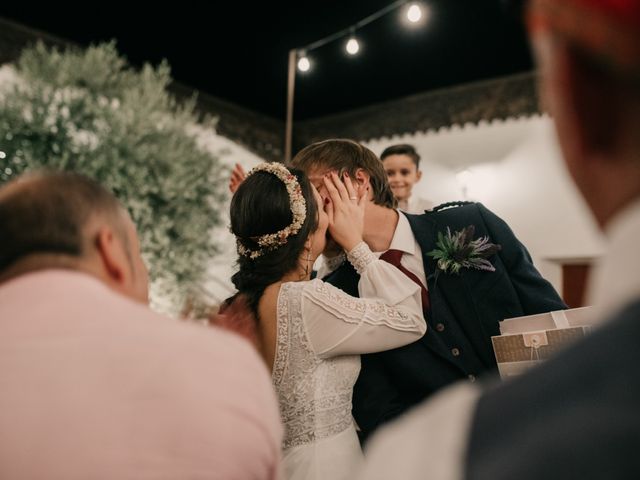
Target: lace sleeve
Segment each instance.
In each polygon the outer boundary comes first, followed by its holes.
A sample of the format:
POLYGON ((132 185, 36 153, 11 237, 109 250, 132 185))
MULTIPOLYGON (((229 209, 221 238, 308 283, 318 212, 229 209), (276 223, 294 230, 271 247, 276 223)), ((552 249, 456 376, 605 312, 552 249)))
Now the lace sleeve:
POLYGON ((368 266, 369 265, 377 260, 376 256, 373 254, 368 246, 365 242, 361 242, 352 249, 352 250, 347 253, 347 258, 354 267, 358 273, 358 274, 362 275, 368 266))
MULTIPOLYGON (((302 316, 309 340, 316 354, 323 358, 340 355, 367 353, 391 349, 411 343, 419 339, 426 332, 426 325, 422 315, 419 287, 408 285, 409 293, 405 292, 404 298, 389 303, 383 294, 380 298, 359 298, 351 297, 335 287, 319 280, 313 280, 304 287, 302 298, 302 316)), ((374 263, 387 263, 376 260, 374 255, 374 263)))

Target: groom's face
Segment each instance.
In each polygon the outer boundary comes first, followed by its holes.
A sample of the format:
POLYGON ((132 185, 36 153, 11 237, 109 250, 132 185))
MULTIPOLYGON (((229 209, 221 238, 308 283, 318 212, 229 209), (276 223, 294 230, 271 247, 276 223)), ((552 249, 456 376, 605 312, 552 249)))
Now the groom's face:
MULTIPOLYGON (((330 198, 323 180, 325 175, 331 171, 331 169, 325 166, 319 166, 305 171, 310 182, 317 190, 322 200, 321 208, 324 208, 325 203, 324 202, 326 198, 330 198)), ((332 237, 327 229, 326 238, 326 244, 323 253, 332 256, 343 250, 332 237)))
POLYGON ((310 182, 316 189, 320 195, 322 199, 324 206, 324 200, 329 197, 329 195, 325 185, 324 180, 325 175, 331 171, 331 169, 325 166, 319 166, 308 170, 305 172, 310 182))

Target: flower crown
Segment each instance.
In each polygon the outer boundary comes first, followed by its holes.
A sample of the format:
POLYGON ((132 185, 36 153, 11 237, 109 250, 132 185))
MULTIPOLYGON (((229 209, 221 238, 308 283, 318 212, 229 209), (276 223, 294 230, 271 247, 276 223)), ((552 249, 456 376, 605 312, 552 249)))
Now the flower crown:
POLYGON ((247 174, 247 178, 251 175, 257 172, 262 171, 270 173, 274 175, 283 182, 288 193, 293 220, 291 224, 284 228, 276 232, 250 238, 262 248, 254 250, 248 248, 244 246, 239 238, 237 240, 237 250, 240 255, 253 259, 257 258, 266 252, 277 248, 285 244, 290 236, 297 234, 301 228, 306 218, 306 202, 299 183, 296 177, 282 164, 277 162, 269 163, 264 162, 255 167, 247 174))

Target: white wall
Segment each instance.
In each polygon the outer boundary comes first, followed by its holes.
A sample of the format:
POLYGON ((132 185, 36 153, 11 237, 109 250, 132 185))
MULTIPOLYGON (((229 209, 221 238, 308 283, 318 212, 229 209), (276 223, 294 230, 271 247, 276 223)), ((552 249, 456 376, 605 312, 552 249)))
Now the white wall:
POLYGON ((416 186, 416 193, 438 204, 447 201, 461 199, 466 189, 466 199, 480 201, 506 221, 529 250, 539 270, 560 292, 561 286, 560 266, 546 259, 562 257, 598 257, 603 251, 602 238, 589 211, 564 168, 551 120, 545 116, 471 125, 434 132, 420 133, 370 141, 366 145, 379 155, 386 146, 398 143, 408 143, 414 145, 421 156, 422 181, 416 186))
MULTIPOLYGON (((221 208, 222 224, 212 232, 213 242, 220 247, 220 252, 212 258, 208 270, 208 279, 204 287, 210 298, 211 303, 219 303, 234 293, 235 291, 230 279, 235 270, 235 263, 237 255, 235 240, 228 228, 229 224, 229 206, 231 194, 229 194, 221 208)), ((199 146, 218 156, 225 168, 219 172, 220 181, 227 183, 230 171, 236 163, 240 163, 247 171, 264 160, 243 147, 226 138, 219 135, 212 129, 198 125, 188 127, 188 131, 196 136, 199 146)))

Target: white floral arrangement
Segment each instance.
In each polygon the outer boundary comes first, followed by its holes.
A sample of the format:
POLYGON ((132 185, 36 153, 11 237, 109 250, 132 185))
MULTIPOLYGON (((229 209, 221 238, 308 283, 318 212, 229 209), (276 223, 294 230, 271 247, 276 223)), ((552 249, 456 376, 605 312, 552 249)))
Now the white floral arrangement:
POLYGON ((247 177, 257 172, 262 171, 272 174, 282 181, 286 188, 290 202, 290 208, 293 216, 292 223, 286 227, 276 232, 250 238, 254 241, 262 248, 254 250, 245 247, 240 239, 237 240, 237 248, 240 255, 253 259, 257 258, 267 251, 273 250, 285 244, 290 236, 297 234, 301 228, 306 218, 306 202, 299 183, 297 179, 283 164, 276 162, 269 163, 265 162, 258 165, 251 170, 247 175, 247 177))
POLYGON ((41 44, 24 50, 15 65, 2 66, 0 73, 0 185, 29 170, 48 168, 82 173, 95 179, 112 190, 128 209, 138 228, 142 250, 152 278, 152 303, 156 308, 175 314, 183 310, 185 304, 199 305, 211 302, 204 288, 208 277, 207 267, 216 250, 212 228, 221 222, 220 215, 226 195, 227 169, 221 166, 216 155, 199 147, 195 138, 184 127, 195 124, 211 130, 210 122, 199 123, 192 103, 180 104, 166 91, 171 79, 169 67, 164 62, 156 67, 146 65, 140 70, 131 69, 112 43, 81 49, 58 50, 48 48, 41 44))

